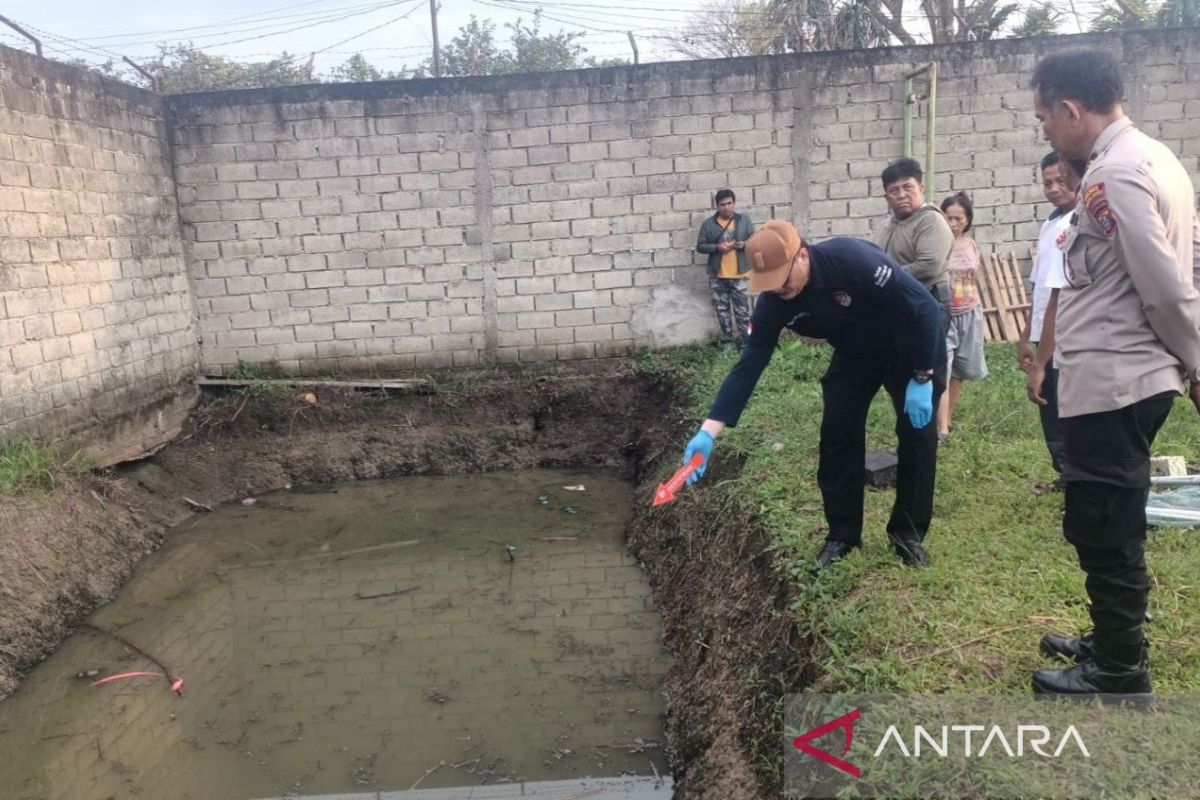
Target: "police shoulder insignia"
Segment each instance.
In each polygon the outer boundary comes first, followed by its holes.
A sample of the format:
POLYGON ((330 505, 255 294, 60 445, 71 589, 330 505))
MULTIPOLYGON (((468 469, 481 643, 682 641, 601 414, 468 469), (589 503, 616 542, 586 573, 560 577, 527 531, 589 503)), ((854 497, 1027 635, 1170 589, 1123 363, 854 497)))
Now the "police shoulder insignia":
POLYGON ((893 271, 891 267, 885 264, 881 264, 875 269, 874 276, 874 282, 877 286, 881 287, 885 286, 890 279, 893 271))
POLYGON ((1117 231, 1117 221, 1108 202, 1103 181, 1088 186, 1084 193, 1084 203, 1087 210, 1096 221, 1107 237, 1111 236, 1117 231))

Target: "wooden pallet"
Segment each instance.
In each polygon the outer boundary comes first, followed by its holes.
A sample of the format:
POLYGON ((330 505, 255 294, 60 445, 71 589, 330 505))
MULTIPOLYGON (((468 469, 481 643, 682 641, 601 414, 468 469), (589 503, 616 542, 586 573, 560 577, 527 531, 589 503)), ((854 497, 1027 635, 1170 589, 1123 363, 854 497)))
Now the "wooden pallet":
POLYGON ((984 314, 984 327, 985 339, 989 341, 1018 341, 1031 306, 1017 256, 1011 252, 1006 254, 987 253, 983 255, 982 279, 979 284, 980 299, 984 314))

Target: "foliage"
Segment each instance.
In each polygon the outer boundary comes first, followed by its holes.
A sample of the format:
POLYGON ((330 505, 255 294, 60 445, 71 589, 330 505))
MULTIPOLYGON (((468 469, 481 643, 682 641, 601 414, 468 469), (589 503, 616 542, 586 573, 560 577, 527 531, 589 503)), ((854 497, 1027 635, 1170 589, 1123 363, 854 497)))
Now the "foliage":
MULTIPOLYGON (((534 11, 531 25, 519 18, 515 23, 504 24, 511 34, 511 50, 504 49, 496 42, 494 22, 480 19, 472 15, 469 21, 448 44, 440 48, 443 76, 491 75, 574 69, 621 63, 617 61, 600 62, 586 54, 586 48, 578 41, 586 35, 582 31, 545 33, 541 29, 542 17, 540 9, 534 11)), ((417 76, 433 75, 432 59, 428 59, 417 69, 417 76)))
POLYGON ((1167 0, 1157 3, 1152 0, 1115 0, 1111 4, 1104 6, 1092 23, 1092 31, 1109 31, 1161 27, 1191 27, 1200 26, 1200 0, 1167 0))
POLYGON ((403 73, 381 71, 365 59, 361 53, 356 53, 343 63, 333 68, 325 78, 332 82, 363 82, 404 79, 407 75, 403 73))
POLYGON ((16 441, 0 445, 0 493, 9 494, 31 489, 42 490, 51 490, 55 484, 55 474, 58 469, 57 455, 52 449, 40 446, 28 441, 16 441))
POLYGON ((1062 16, 1061 12, 1048 2, 1035 4, 1026 10, 1022 22, 1012 29, 1011 35, 1018 38, 1049 35, 1057 33, 1058 23, 1062 16))
POLYGON ((872 14, 865 0, 808 0, 802 3, 791 0, 726 0, 710 5, 694 16, 682 33, 673 39, 672 46, 676 51, 694 58, 711 58, 762 55, 816 50, 858 49, 889 44, 889 34, 872 14))

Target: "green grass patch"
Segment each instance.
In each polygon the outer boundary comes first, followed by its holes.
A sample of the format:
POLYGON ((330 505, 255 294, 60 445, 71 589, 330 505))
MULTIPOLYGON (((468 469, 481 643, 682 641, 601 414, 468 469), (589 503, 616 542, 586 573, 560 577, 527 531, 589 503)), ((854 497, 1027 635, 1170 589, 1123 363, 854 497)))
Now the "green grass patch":
MULTIPOLYGON (((1088 626, 1081 571, 1061 532, 1062 493, 1036 494, 1033 486, 1054 479, 1035 409, 1025 398, 1024 374, 1017 370, 1014 345, 988 344, 989 378, 965 384, 951 440, 940 449, 934 519, 927 541, 934 565, 924 570, 907 569, 892 552, 884 532, 894 493, 867 489, 863 550, 815 578, 808 568, 826 533, 816 476, 821 400, 819 380, 831 351, 786 338, 763 376, 738 428, 726 431, 714 451, 714 460, 739 455, 745 464, 738 479, 698 485, 693 491, 724 494, 760 520, 771 536, 783 570, 799 591, 793 617, 824 644, 815 656, 823 674, 813 690, 867 692, 1028 692, 1030 672, 1047 665, 1037 654, 1037 642, 1046 631, 1076 632, 1088 626)), ((1151 599, 1152 670, 1158 692, 1200 692, 1200 583, 1200 531, 1183 529, 1151 529, 1146 553, 1155 584, 1151 599)), ((672 375, 684 388, 682 410, 700 423, 735 356, 700 346, 638 357, 645 371, 672 375)), ((1155 454, 1184 456, 1194 462, 1200 441, 1200 415, 1181 397, 1156 442, 1155 454)), ((868 447, 895 447, 895 416, 885 392, 879 392, 868 418, 868 447)))
POLYGON ((55 476, 59 469, 57 453, 51 448, 40 446, 28 441, 18 441, 0 445, 0 493, 13 494, 24 491, 36 490, 47 491, 52 490, 56 484, 55 476))

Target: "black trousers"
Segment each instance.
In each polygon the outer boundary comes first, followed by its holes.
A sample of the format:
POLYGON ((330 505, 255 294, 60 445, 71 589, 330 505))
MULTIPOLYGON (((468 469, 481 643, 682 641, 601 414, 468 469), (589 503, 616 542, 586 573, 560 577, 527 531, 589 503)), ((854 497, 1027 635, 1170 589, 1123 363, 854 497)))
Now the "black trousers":
POLYGON ((1065 461, 1066 444, 1058 416, 1058 385, 1059 373, 1052 361, 1046 368, 1042 389, 1042 396, 1048 403, 1043 406, 1038 406, 1041 426, 1048 451, 1055 471, 1062 474, 1065 461))
POLYGON ((894 539, 922 541, 927 533, 932 514, 937 452, 936 410, 940 396, 945 387, 945 366, 940 367, 933 380, 933 416, 922 429, 913 428, 903 410, 905 391, 912 374, 911 366, 903 353, 895 352, 867 355, 847 355, 835 349, 829 368, 821 379, 824 408, 820 434, 818 480, 829 530, 827 539, 856 545, 861 543, 865 478, 865 431, 868 408, 881 386, 889 393, 897 417, 896 432, 898 438, 896 496, 886 532, 894 539))
POLYGON ((1127 656, 1116 660, 1130 661, 1140 646, 1150 584, 1144 556, 1146 525, 1145 507, 1150 485, 1149 462, 1152 442, 1168 415, 1176 393, 1168 391, 1117 410, 1060 419, 1066 442, 1064 537, 1075 546, 1085 581, 1098 650, 1127 656))

